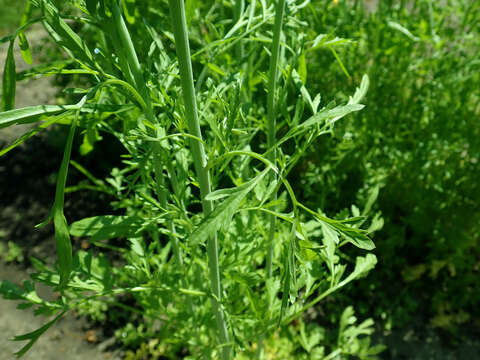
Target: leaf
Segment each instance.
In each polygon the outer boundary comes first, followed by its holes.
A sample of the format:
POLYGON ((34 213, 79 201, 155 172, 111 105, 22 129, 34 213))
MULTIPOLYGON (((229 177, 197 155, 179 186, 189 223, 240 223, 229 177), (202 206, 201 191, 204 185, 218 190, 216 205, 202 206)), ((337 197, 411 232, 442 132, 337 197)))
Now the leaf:
POLYGON ((74 105, 65 105, 61 106, 57 105, 43 105, 26 107, 24 108, 11 110, 0 113, 0 129, 13 125, 24 124, 32 123, 38 121, 38 116, 43 115, 48 115, 53 114, 64 111, 75 110, 79 110, 83 105, 87 97, 83 97, 81 101, 74 105))
POLYGON ((124 216, 107 215, 103 216, 98 216, 86 218, 75 222, 70 226, 70 234, 74 236, 83 237, 91 237, 93 241, 122 237, 126 237, 126 238, 138 235, 138 231, 142 228, 143 221, 140 217, 134 216, 124 216))
POLYGON ((334 229, 345 237, 347 241, 360 248, 366 250, 371 250, 375 248, 373 241, 367 236, 367 231, 365 230, 353 228, 344 224, 352 220, 348 219, 344 221, 340 221, 334 220, 321 216, 318 213, 316 216, 317 220, 326 225, 334 229))
POLYGON ((359 111, 363 109, 365 105, 357 104, 346 104, 348 105, 338 106, 332 109, 324 109, 319 111, 318 113, 299 125, 297 129, 304 130, 315 125, 320 125, 327 126, 331 125, 340 119, 353 112, 359 111))
POLYGON ((68 283, 72 269, 72 247, 68 231, 68 228, 66 220, 63 214, 63 209, 54 211, 53 221, 54 221, 55 236, 57 255, 59 266, 60 279, 59 286, 60 289, 64 288, 68 283))
MULTIPOLYGON (((236 188, 230 189, 223 189, 224 193, 220 193, 221 197, 226 191, 229 192, 229 196, 209 214, 188 238, 188 242, 193 245, 204 243, 206 239, 213 235, 223 227, 227 227, 231 219, 243 200, 247 195, 270 170, 272 168, 268 167, 256 177, 244 184, 236 188)), ((214 191, 213 197, 218 196, 218 190, 216 196, 214 191)))
POLYGON ((35 290, 34 285, 29 280, 24 281, 22 288, 10 282, 10 281, 5 280, 0 283, 0 293, 4 299, 15 300, 22 300, 27 301, 32 304, 41 304, 45 302, 38 296, 35 290))
POLYGON ((377 262, 377 257, 373 254, 369 253, 364 257, 357 257, 355 267, 353 272, 346 278, 340 282, 337 286, 339 288, 344 286, 355 279, 367 273, 374 268, 377 262))
POLYGON ((32 332, 22 335, 16 336, 11 340, 16 341, 20 341, 31 340, 17 352, 14 354, 18 357, 22 356, 33 346, 40 336, 44 333, 59 319, 64 315, 65 311, 63 311, 59 314, 55 318, 38 329, 32 332))
POLYGON ((15 148, 31 137, 40 132, 44 130, 51 125, 60 119, 54 118, 53 118, 29 131, 18 138, 11 144, 0 151, 0 156, 4 155, 5 154, 11 150, 15 148))
POLYGON ((258 274, 253 272, 247 273, 240 272, 236 271, 231 271, 226 275, 229 277, 234 281, 247 286, 251 288, 256 286, 260 283, 262 279, 261 278, 258 274))
POLYGON ((9 46, 5 63, 3 76, 2 87, 2 111, 7 111, 13 109, 15 105, 16 79, 16 69, 13 49, 14 45, 14 40, 11 40, 9 46))
MULTIPOLYGON (((32 57, 28 41, 23 30, 18 33, 19 41, 19 45, 21 52, 23 58, 26 63, 32 65, 32 57)), ((32 4, 30 1, 27 1, 21 20, 20 25, 22 27, 29 22, 31 16, 32 4)))
POLYGON ((314 114, 315 114, 317 109, 314 106, 311 97, 302 80, 300 75, 299 75, 295 69, 293 69, 292 74, 292 79, 295 85, 299 90, 305 103, 307 103, 311 109, 313 113, 314 114))
POLYGON ((58 44, 64 48, 73 55, 73 57, 89 65, 95 65, 93 57, 85 42, 80 38, 60 16, 56 7, 49 2, 42 0, 42 7, 46 20, 44 23, 46 29, 58 44))
POLYGON ((387 23, 389 27, 398 31, 405 35, 410 39, 415 42, 421 41, 420 40, 420 38, 414 35, 406 28, 398 23, 392 21, 388 21, 388 23, 387 23))
POLYGON ((32 63, 32 57, 28 41, 24 33, 25 32, 20 32, 19 35, 19 45, 21 52, 23 58, 26 63, 31 65, 32 63))
POLYGON ((125 0, 122 2, 123 12, 128 23, 130 24, 134 24, 135 22, 135 0, 125 0))
POLYGON ((307 78, 307 67, 305 53, 302 53, 299 58, 298 61, 299 62, 298 67, 298 73, 301 80, 303 84, 306 84, 307 78))
POLYGON ((69 132, 59 173, 56 186, 55 200, 52 210, 52 216, 54 224, 56 246, 60 277, 59 288, 61 289, 65 288, 69 281, 73 263, 72 247, 67 224, 63 211, 64 203, 64 197, 66 182, 68 171, 68 167, 70 160, 72 146, 77 122, 77 116, 72 120, 72 124, 69 132))
POLYGON ((348 104, 359 104, 361 100, 362 101, 368 90, 370 82, 369 83, 369 78, 367 74, 364 74, 361 81, 360 86, 361 87, 357 88, 353 96, 349 98, 348 104))
POLYGON ((339 243, 339 238, 337 232, 328 225, 329 224, 322 223, 323 242, 325 246, 324 254, 326 255, 327 260, 329 269, 332 274, 334 273, 334 269, 335 259, 334 261, 336 247, 339 243))

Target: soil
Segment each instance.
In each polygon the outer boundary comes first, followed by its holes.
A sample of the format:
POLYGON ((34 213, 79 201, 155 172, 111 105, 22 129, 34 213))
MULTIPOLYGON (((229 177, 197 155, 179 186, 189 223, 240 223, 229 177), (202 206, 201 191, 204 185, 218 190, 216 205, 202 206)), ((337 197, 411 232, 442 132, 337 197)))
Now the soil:
MULTIPOLYGON (((29 265, 28 259, 32 256, 43 259, 55 259, 53 230, 50 226, 35 230, 34 225, 40 223, 48 216, 54 193, 55 178, 61 159, 61 153, 53 146, 63 138, 63 133, 57 130, 32 138, 0 159, 0 280, 7 280, 20 285, 33 271, 29 265), (22 249, 22 256, 26 260, 6 263, 6 251, 9 241, 14 243, 22 249)), ((44 334, 23 358, 28 359, 55 360, 59 359, 72 360, 88 359, 93 360, 120 359, 119 352, 106 351, 113 346, 113 338, 104 338, 101 329, 92 328, 90 324, 70 313, 61 319, 44 334)), ((10 341, 14 336, 24 334, 39 328, 52 319, 41 316, 34 316, 31 310, 16 310, 18 302, 0 299, 0 360, 15 359, 14 353, 26 343, 10 341)), ((54 103, 57 90, 51 83, 51 78, 39 78, 17 83, 16 108, 34 105, 54 103)), ((76 219, 84 217, 93 210, 94 204, 86 194, 77 193, 66 202, 66 215, 76 219)), ((9 127, 0 130, 0 149, 10 143, 35 125, 9 127)), ((46 36, 41 27, 34 27, 27 34, 30 44, 40 45, 46 36)), ((0 82, 3 74, 3 66, 9 44, 1 44, 0 49, 0 82)), ((15 53, 17 72, 25 69, 29 66, 24 62, 17 46, 15 53)), ((37 287, 37 291, 43 296, 52 296, 47 289, 37 287)), ((35 58, 35 45, 32 52, 35 58)))

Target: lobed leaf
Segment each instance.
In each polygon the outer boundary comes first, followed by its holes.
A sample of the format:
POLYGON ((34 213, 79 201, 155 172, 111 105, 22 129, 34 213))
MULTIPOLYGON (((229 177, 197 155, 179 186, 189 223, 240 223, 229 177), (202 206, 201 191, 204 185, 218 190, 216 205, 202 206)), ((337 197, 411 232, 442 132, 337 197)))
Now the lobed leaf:
MULTIPOLYGON (((231 219, 243 200, 247 195, 271 169, 270 166, 256 177, 244 184, 234 189, 224 189, 220 194, 221 198, 226 192, 229 196, 209 214, 188 238, 188 242, 193 245, 204 243, 209 237, 214 235, 217 231, 226 226, 227 226, 231 219)), ((219 191, 213 192, 213 197, 215 198, 219 195, 219 191)))

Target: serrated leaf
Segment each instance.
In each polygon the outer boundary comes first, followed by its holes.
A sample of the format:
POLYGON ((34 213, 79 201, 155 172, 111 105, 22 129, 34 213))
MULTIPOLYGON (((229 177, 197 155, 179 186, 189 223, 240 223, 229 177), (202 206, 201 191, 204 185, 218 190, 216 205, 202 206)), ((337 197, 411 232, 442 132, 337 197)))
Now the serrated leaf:
MULTIPOLYGON (((224 227, 228 226, 231 219, 243 200, 247 195, 270 170, 271 168, 269 167, 256 177, 244 184, 236 188, 228 189, 222 189, 229 192, 229 196, 209 214, 188 238, 188 242, 193 245, 204 243, 209 237, 214 235, 219 230, 224 227)), ((212 196, 215 198, 221 190, 219 190, 212 196)), ((220 196, 224 194, 224 192, 220 192, 220 196)))
POLYGON ((245 285, 249 287, 253 287, 260 283, 261 279, 261 277, 257 274, 252 272, 250 273, 244 273, 236 271, 232 271, 228 273, 228 275, 231 279, 241 284, 245 285))

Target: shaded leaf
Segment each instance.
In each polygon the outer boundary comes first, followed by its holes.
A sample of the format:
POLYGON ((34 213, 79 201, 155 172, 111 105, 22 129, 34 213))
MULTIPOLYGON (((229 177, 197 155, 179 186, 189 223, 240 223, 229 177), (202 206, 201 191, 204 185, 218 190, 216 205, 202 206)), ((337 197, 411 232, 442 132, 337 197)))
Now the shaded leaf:
MULTIPOLYGON (((16 69, 13 49, 14 45, 14 39, 10 43, 7 53, 7 57, 5 63, 3 75, 2 88, 2 111, 7 111, 13 109, 15 105, 16 81, 16 69)), ((1 127, 1 121, 0 124, 1 127)))
POLYGON ((93 241, 122 237, 130 237, 138 235, 138 231, 142 228, 143 221, 140 217, 132 216, 124 216, 106 215, 104 216, 98 216, 87 218, 74 222, 70 227, 70 234, 74 236, 83 237, 91 237, 93 241))

